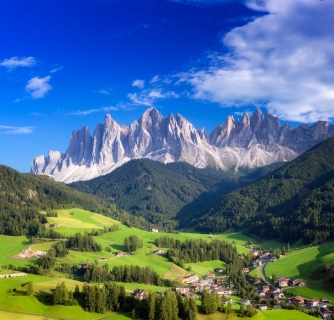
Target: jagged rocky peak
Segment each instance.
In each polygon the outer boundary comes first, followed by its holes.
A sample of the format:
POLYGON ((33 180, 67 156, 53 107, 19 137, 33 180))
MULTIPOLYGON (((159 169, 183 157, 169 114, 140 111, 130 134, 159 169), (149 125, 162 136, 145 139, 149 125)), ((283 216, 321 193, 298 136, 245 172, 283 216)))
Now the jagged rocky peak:
POLYGON ((109 173, 129 160, 139 158, 147 158, 165 163, 179 161, 184 161, 200 168, 208 166, 225 169, 232 166, 237 168, 241 166, 252 167, 261 166, 278 161, 290 161, 302 152, 329 136, 334 136, 334 126, 325 121, 320 121, 311 126, 303 125, 295 129, 288 125, 281 126, 279 119, 268 113, 263 114, 259 108, 250 116, 245 112, 238 121, 229 115, 224 123, 217 125, 208 137, 204 129, 198 130, 185 118, 177 113, 175 117, 170 113, 165 119, 157 109, 151 108, 145 111, 139 120, 134 121, 129 127, 118 124, 109 114, 105 115, 103 125, 98 123, 92 136, 87 126, 79 130, 73 131, 67 151, 63 154, 57 151, 50 151, 47 157, 43 155, 33 159, 31 172, 37 174, 46 174, 59 181, 67 183, 75 181, 91 179, 98 176, 109 173))

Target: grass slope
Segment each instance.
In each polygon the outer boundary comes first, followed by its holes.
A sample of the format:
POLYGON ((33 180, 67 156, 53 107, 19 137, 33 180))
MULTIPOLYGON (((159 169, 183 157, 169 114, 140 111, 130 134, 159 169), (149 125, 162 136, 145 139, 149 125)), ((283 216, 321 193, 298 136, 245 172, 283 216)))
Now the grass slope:
POLYGON ((199 275, 201 277, 205 276, 206 274, 214 272, 214 269, 217 268, 221 268, 226 269, 226 263, 223 262, 219 260, 212 260, 214 261, 209 261, 194 263, 190 263, 185 266, 190 267, 191 267, 191 273, 195 273, 199 275))
POLYGON ((298 278, 305 280, 309 284, 305 287, 290 289, 287 291, 309 298, 319 298, 326 297, 333 301, 334 301, 334 290, 332 285, 328 285, 328 279, 326 279, 326 275, 317 277, 312 276, 319 268, 327 263, 334 264, 334 243, 325 244, 327 245, 311 247, 293 252, 273 263, 266 264, 264 271, 267 278, 273 274, 277 276, 282 276, 298 278))

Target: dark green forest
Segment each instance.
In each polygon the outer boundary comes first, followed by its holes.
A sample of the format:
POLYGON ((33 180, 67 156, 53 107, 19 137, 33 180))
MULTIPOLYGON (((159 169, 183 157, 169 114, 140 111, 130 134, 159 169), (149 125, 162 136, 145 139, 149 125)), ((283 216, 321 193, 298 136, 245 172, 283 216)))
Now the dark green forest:
POLYGON ((95 195, 111 203, 115 203, 118 208, 130 213, 135 216, 142 217, 148 221, 166 230, 176 228, 177 221, 186 226, 188 220, 198 215, 205 209, 225 194, 255 180, 262 175, 282 165, 278 163, 264 168, 242 172, 216 170, 211 168, 201 169, 196 168, 186 163, 175 163, 165 164, 147 159, 130 161, 109 174, 91 180, 72 183, 69 186, 79 191, 95 195))
POLYGON ((0 166, 0 234, 15 235, 29 235, 33 236, 38 234, 41 236, 59 238, 58 232, 50 230, 45 230, 42 236, 41 229, 42 223, 47 222, 47 216, 39 212, 42 210, 53 213, 55 209, 70 208, 77 207, 109 216, 133 226, 141 228, 149 228, 152 226, 144 219, 139 217, 135 217, 125 212, 116 210, 116 204, 111 204, 95 196, 82 193, 70 188, 64 184, 57 182, 46 176, 39 175, 23 174, 5 166, 0 166))
POLYGON ((330 138, 306 152, 293 161, 274 171, 250 185, 234 191, 224 196, 211 207, 201 218, 192 221, 198 231, 221 232, 231 227, 243 230, 246 234, 258 236, 263 239, 277 239, 291 243, 301 238, 307 243, 319 243, 334 238, 334 138, 330 138))

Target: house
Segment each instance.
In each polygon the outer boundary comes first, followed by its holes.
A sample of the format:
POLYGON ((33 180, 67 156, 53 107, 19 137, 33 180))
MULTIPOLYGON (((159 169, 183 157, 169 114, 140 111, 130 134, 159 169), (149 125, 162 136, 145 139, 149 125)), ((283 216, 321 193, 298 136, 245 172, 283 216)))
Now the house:
POLYGON ((179 286, 175 288, 176 292, 180 292, 181 294, 185 294, 189 293, 191 288, 187 286, 179 286))
POLYGON ((320 311, 320 313, 323 319, 330 319, 331 315, 332 317, 332 312, 326 308, 321 308, 320 311))
POLYGON ((217 277, 216 280, 217 284, 225 283, 227 278, 228 277, 217 277))
POLYGON ((153 228, 149 229, 149 232, 153 232, 158 233, 158 231, 159 233, 158 228, 153 228))
POLYGON ((121 252, 114 252, 113 254, 117 257, 123 256, 123 252, 119 251, 121 252))
POLYGON ((233 294, 233 290, 230 288, 224 288, 224 295, 232 295, 233 294))
POLYGON ((93 263, 86 261, 88 262, 83 262, 79 264, 78 263, 78 268, 89 268, 87 267, 93 263))
POLYGON ((280 280, 278 284, 280 288, 281 287, 285 287, 288 286, 288 280, 284 279, 285 280, 280 280))
POLYGON ((216 293, 219 295, 224 295, 225 293, 225 288, 219 287, 220 288, 215 288, 214 291, 216 293))
POLYGON ((290 298, 286 301, 289 303, 291 303, 295 305, 302 304, 304 304, 304 300, 305 302, 304 298, 303 298, 299 296, 295 296, 295 297, 290 298))
POLYGON ((301 280, 293 278, 290 278, 288 281, 288 285, 291 286, 297 286, 301 281, 301 280))
POLYGON ((223 268, 217 268, 213 270, 218 273, 223 273, 224 272, 223 268))
POLYGON ((265 292, 269 292, 270 288, 270 286, 268 285, 266 285, 262 287, 262 291, 265 292))
POLYGON ((187 283, 193 283, 199 281, 199 278, 197 274, 191 274, 187 275, 188 276, 178 278, 179 281, 187 283))
POLYGON ((223 300, 223 304, 233 304, 233 299, 231 298, 225 298, 227 299, 223 300))
POLYGON ((258 309, 261 310, 267 310, 268 309, 267 306, 268 305, 262 304, 258 306, 258 309))
POLYGON ((241 305, 242 304, 246 306, 251 305, 251 301, 248 299, 242 299, 241 301, 241 305))
POLYGON ((57 223, 53 223, 55 224, 50 224, 49 227, 52 228, 58 228, 59 226, 59 224, 57 223))
POLYGON ((324 302, 328 303, 331 301, 327 298, 321 298, 321 301, 324 302))
POLYGON ((213 238, 213 236, 211 232, 209 237, 212 238, 213 238))
POLYGON ((242 272, 246 274, 249 273, 249 268, 243 268, 242 270, 244 271, 242 272))
POLYGON ((206 275, 205 278, 206 280, 215 278, 215 274, 214 273, 210 273, 206 275))
POLYGON ((307 306, 311 308, 318 307, 320 302, 318 299, 313 299, 308 301, 307 302, 307 306))
POLYGON ((165 253, 166 252, 162 249, 158 249, 158 250, 151 252, 151 254, 155 254, 160 255, 165 253))
POLYGON ((142 289, 136 289, 132 292, 134 293, 134 298, 138 300, 142 300, 146 298, 147 298, 148 294, 148 292, 142 289))

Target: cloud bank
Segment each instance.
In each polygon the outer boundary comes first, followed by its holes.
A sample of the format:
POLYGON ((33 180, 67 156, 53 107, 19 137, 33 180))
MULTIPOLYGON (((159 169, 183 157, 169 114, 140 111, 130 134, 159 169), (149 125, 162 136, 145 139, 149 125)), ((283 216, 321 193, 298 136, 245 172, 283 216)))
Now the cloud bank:
POLYGON ((334 12, 334 1, 288 0, 250 0, 245 3, 251 9, 264 12, 264 15, 245 25, 231 30, 222 40, 223 45, 228 49, 229 53, 211 55, 211 64, 207 69, 193 70, 178 75, 180 81, 192 85, 192 98, 219 103, 223 107, 229 107, 236 106, 243 107, 251 105, 260 106, 265 106, 269 112, 284 119, 302 122, 312 122, 321 119, 330 119, 334 117, 334 28, 332 28, 334 12))

